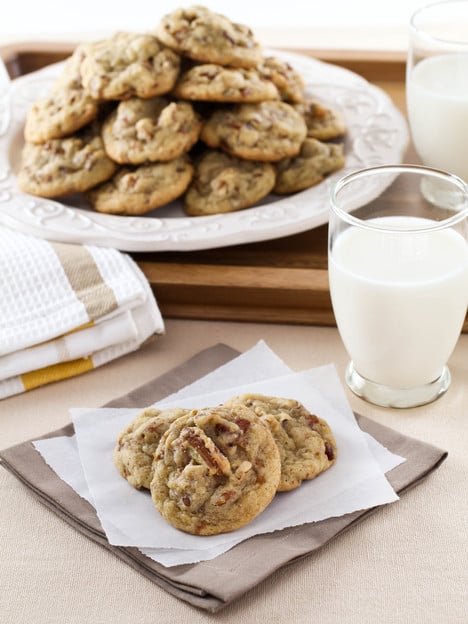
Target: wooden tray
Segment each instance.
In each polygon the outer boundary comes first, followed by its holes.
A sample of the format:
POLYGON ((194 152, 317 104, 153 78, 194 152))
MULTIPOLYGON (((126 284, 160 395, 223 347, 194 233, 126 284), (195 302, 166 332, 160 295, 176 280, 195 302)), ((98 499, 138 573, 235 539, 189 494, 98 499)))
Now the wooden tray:
MULTIPOLYGON (((276 240, 195 252, 175 252, 132 254, 147 277, 156 295, 162 314, 166 317, 329 325, 335 324, 329 293, 327 269, 327 225, 309 231, 276 240)), ((352 70, 384 90, 405 115, 405 57, 404 53, 312 50, 294 50, 352 70)), ((26 43, 18 45, 0 48, 0 55, 4 60, 12 77, 16 77, 62 59, 73 49, 69 44, 26 43)), ((405 162, 419 162, 411 145, 405 157, 405 162)), ((468 332, 468 318, 463 330, 468 332)))

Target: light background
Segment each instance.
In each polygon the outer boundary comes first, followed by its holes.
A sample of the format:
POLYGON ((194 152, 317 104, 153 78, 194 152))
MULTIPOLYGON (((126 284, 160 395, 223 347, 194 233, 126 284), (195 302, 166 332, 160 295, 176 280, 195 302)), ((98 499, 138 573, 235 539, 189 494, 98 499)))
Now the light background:
MULTIPOLYGON (((419 0, 294 0, 264 2, 252 0, 207 0, 198 2, 237 21, 252 26, 263 45, 285 45, 303 48, 376 49, 405 50, 407 43, 407 27, 411 14, 426 2, 419 0)), ((198 0, 187 1, 179 0, 115 0, 79 0, 72 2, 48 0, 14 0, 4 7, 0 21, 0 45, 23 41, 53 40, 58 41, 74 41, 106 35, 116 30, 150 30, 163 15, 181 6, 196 4, 198 0)))

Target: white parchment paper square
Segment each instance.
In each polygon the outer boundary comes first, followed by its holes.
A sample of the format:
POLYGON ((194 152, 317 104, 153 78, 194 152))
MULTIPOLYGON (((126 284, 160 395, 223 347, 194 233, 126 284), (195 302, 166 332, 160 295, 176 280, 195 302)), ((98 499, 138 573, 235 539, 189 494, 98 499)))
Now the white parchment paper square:
POLYGON ((339 452, 336 464, 318 479, 303 484, 297 491, 278 494, 268 509, 249 525, 233 533, 207 537, 190 536, 171 527, 157 513, 147 492, 137 491, 121 478, 113 465, 112 452, 118 433, 141 409, 114 409, 72 410, 80 455, 72 438, 37 441, 35 445, 55 471, 77 491, 95 506, 109 541, 114 544, 139 547, 144 554, 166 565, 194 562, 215 557, 250 536, 394 501, 397 497, 385 477, 382 466, 389 469, 402 461, 360 430, 347 403, 345 394, 333 367, 329 366, 294 374, 262 341, 252 349, 159 404, 198 407, 217 404, 238 393, 251 391, 297 398, 312 411, 327 419, 336 436, 339 452), (288 373, 252 384, 243 381, 284 372, 288 373), (195 394, 213 387, 219 387, 229 386, 214 393, 195 394), (240 385, 231 388, 233 381, 240 385))

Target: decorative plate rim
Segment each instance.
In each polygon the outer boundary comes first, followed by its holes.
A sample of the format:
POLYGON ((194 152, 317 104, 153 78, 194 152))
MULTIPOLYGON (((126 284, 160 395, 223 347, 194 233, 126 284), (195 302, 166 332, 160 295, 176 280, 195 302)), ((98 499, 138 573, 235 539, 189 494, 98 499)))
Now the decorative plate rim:
POLYGON ((13 162, 18 154, 26 112, 31 103, 47 89, 62 67, 62 63, 55 64, 13 80, 5 89, 0 88, 0 223, 21 232, 56 241, 90 244, 137 252, 176 251, 193 251, 263 241, 290 235, 321 226, 328 222, 329 195, 331 186, 343 175, 357 169, 376 165, 401 163, 409 140, 406 121, 385 92, 349 70, 302 55, 275 50, 265 50, 265 54, 273 54, 287 61, 301 73, 305 81, 307 94, 338 108, 344 117, 348 130, 345 141, 346 167, 328 177, 320 184, 297 194, 277 199, 271 196, 261 205, 230 213, 199 217, 184 216, 180 203, 154 211, 150 216, 131 217, 102 214, 59 201, 36 197, 22 192, 17 188, 13 162))

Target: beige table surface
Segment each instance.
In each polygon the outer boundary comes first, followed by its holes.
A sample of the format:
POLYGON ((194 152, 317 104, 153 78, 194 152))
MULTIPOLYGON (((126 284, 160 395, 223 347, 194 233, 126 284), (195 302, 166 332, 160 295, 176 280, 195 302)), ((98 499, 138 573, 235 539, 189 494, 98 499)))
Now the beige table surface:
MULTIPOLYGON (((368 405, 349 393, 352 408, 404 433, 448 449, 449 457, 439 470, 396 503, 382 509, 310 557, 281 570, 239 600, 216 615, 208 615, 168 595, 118 559, 70 527, 32 497, 10 474, 0 467, 0 623, 5 624, 82 624, 133 623, 144 624, 226 622, 239 624, 256 622, 337 624, 370 623, 451 624, 468 622, 468 457, 468 335, 462 336, 450 361, 454 384, 446 395, 430 406, 404 411, 382 409, 368 405)), ((7 447, 57 428, 68 422, 68 406, 97 406, 172 368, 201 349, 222 341, 242 351, 263 339, 295 370, 334 362, 342 377, 347 358, 335 328, 168 320, 166 335, 138 352, 78 378, 52 385, 0 402, 0 447, 7 447)))

